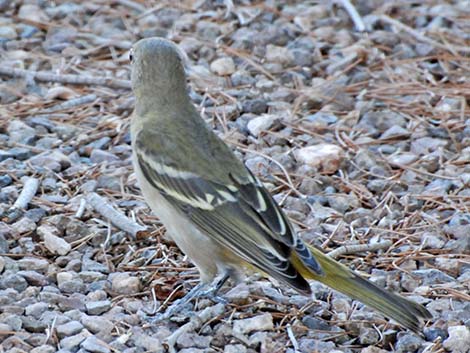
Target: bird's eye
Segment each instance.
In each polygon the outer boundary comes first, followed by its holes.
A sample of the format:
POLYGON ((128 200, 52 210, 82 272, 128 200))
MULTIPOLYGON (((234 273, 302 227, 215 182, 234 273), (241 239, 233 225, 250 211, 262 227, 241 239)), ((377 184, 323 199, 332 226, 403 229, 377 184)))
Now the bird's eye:
POLYGON ((131 63, 133 60, 133 49, 131 48, 129 52, 129 59, 131 63))

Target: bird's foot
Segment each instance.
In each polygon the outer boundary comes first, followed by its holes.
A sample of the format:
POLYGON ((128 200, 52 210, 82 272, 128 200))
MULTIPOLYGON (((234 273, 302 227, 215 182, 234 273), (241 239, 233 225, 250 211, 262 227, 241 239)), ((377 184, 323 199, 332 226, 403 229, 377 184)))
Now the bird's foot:
POLYGON ((182 311, 191 300, 199 298, 206 298, 211 300, 217 303, 227 304, 227 300, 217 293, 229 277, 229 275, 225 273, 222 277, 218 277, 210 284, 204 283, 200 283, 193 288, 182 298, 177 300, 166 309, 164 313, 158 313, 153 317, 148 319, 152 323, 157 323, 168 319, 178 312, 182 311))

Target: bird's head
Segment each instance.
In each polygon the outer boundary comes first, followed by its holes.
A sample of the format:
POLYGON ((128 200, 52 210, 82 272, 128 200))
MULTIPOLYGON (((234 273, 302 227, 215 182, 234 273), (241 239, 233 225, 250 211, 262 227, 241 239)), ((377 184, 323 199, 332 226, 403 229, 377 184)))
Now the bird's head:
POLYGON ((168 99, 182 98, 187 96, 186 79, 183 61, 184 55, 176 45, 170 41, 162 38, 154 37, 140 40, 133 47, 130 52, 131 70, 131 81, 133 90, 137 100, 143 97, 148 97, 160 101, 160 105, 168 99))

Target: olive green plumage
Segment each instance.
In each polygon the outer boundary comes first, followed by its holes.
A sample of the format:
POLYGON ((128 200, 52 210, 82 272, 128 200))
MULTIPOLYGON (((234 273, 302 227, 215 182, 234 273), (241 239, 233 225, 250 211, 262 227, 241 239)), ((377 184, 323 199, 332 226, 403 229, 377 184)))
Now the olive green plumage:
POLYGON ((226 144, 207 127, 190 100, 187 90, 182 58, 177 47, 169 41, 157 37, 140 40, 133 48, 132 69, 132 84, 136 102, 131 124, 134 166, 144 196, 154 212, 159 217, 178 246, 193 260, 200 272, 202 281, 209 282, 222 273, 228 273, 235 276, 247 269, 257 269, 306 294, 311 293, 307 279, 315 279, 337 290, 374 308, 414 331, 418 331, 422 320, 430 317, 429 312, 422 306, 383 290, 322 253, 317 249, 307 246, 297 235, 282 211, 262 185, 236 157, 226 144))

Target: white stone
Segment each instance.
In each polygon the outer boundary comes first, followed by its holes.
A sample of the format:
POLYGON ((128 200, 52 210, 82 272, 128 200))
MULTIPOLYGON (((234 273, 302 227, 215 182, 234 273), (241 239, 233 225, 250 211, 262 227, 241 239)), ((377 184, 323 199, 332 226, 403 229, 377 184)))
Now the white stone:
POLYGON ((115 275, 112 279, 112 290, 119 294, 125 294, 125 295, 138 293, 140 290, 140 282, 139 278, 130 276, 126 273, 122 273, 115 275))
POLYGON ((224 57, 215 60, 211 63, 210 67, 211 71, 220 76, 225 76, 233 74, 236 70, 235 64, 232 58, 228 57, 224 57))
POLYGON ((319 144, 301 148, 295 152, 295 157, 298 162, 303 163, 315 168, 319 169, 319 171, 329 174, 335 173, 339 168, 340 165, 344 158, 344 152, 339 146, 331 144, 319 144))
POLYGON ((267 61, 280 63, 283 64, 287 64, 291 63, 294 59, 292 52, 288 49, 284 47, 276 46, 270 44, 266 46, 266 54, 265 56, 267 61))
POLYGON ((271 127, 278 117, 268 114, 264 114, 260 116, 252 119, 248 122, 247 127, 247 128, 251 135, 252 135, 257 137, 262 131, 266 131, 267 130, 271 127))
POLYGON ((233 330, 235 334, 247 334, 253 331, 270 331, 274 329, 273 320, 272 315, 268 313, 260 315, 251 318, 239 320, 234 320, 233 330))
POLYGON ((470 352, 469 348, 470 346, 470 329, 464 325, 458 326, 452 326, 448 327, 449 336, 443 343, 444 348, 449 351, 455 353, 466 353, 470 352))
POLYGON ((72 273, 68 272, 58 272, 56 276, 57 283, 59 286, 65 282, 72 280, 73 280, 74 276, 72 273))
POLYGON ((50 251, 59 255, 65 255, 69 253, 71 249, 71 245, 63 239, 51 234, 48 234, 44 239, 44 241, 46 248, 50 251))

